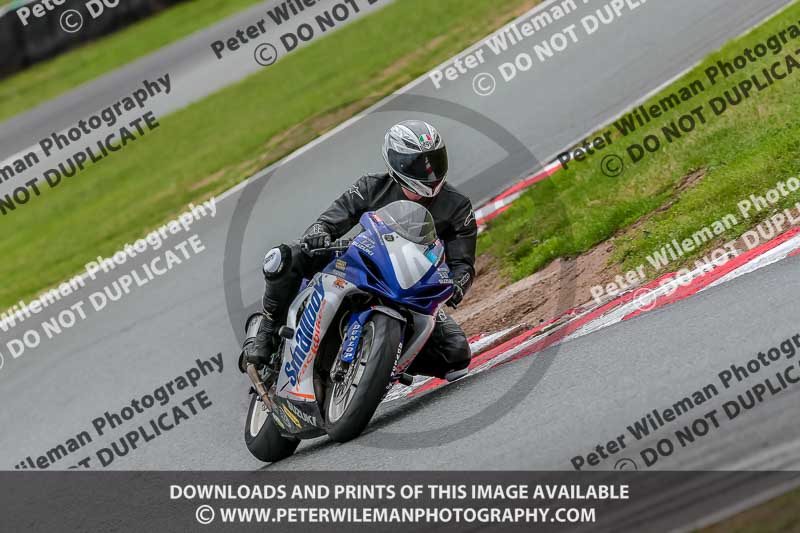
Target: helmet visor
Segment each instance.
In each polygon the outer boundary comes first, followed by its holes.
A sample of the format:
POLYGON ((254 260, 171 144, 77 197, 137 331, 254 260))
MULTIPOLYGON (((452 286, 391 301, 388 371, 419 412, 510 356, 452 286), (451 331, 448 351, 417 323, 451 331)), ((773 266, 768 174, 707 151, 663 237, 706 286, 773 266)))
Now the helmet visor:
POLYGON ((387 163, 394 172, 409 180, 414 180, 434 191, 446 178, 448 170, 448 159, 446 147, 442 147, 429 152, 405 154, 389 149, 387 156, 387 163))

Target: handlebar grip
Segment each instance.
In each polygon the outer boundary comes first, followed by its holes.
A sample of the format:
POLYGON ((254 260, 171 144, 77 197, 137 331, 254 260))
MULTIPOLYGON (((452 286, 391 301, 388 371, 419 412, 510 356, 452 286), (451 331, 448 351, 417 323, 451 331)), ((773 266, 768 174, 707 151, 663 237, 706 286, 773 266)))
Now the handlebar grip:
POLYGON ((342 251, 346 251, 352 242, 352 240, 345 239, 341 239, 331 243, 325 247, 314 249, 310 249, 307 243, 301 243, 301 251, 310 255, 321 255, 327 253, 342 251))
POLYGON ((333 242, 325 251, 332 252, 342 252, 347 250, 352 242, 353 241, 345 239, 341 239, 333 242))

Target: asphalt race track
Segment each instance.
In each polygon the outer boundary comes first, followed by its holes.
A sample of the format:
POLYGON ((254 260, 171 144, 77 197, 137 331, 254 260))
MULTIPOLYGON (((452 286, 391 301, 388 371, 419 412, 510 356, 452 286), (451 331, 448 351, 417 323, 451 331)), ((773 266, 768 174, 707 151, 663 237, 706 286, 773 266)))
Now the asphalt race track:
MULTIPOLYGON (((206 251, 83 321, 16 359, 7 356, 4 333, 0 350, 6 357, 0 372, 0 467, 12 468, 28 456, 37 457, 84 430, 91 431, 93 419, 121 409, 217 353, 223 353, 224 370, 201 378, 196 388, 179 392, 170 406, 204 389, 212 405, 158 438, 113 461, 109 469, 250 470, 263 467, 248 454, 242 439, 248 383, 234 367, 241 334, 230 326, 245 318, 241 308, 229 319, 225 293, 240 294, 246 306, 253 306, 261 296, 260 259, 270 246, 295 237, 331 199, 364 172, 381 170, 379 144, 386 126, 411 114, 436 122, 447 137, 455 165, 451 178, 478 202, 537 165, 520 146, 532 147, 537 160, 545 162, 729 40, 791 2, 784 0, 651 0, 622 20, 509 83, 501 83, 491 97, 474 94, 471 75, 436 90, 428 78, 408 89, 407 95, 389 101, 220 200, 216 217, 194 225, 206 251), (239 248, 229 229, 246 221, 240 271, 223 276, 227 250, 239 248), (254 206, 248 220, 234 214, 245 191, 242 210, 254 206), (480 132, 471 127, 493 122, 503 127, 480 132), (510 155, 488 137, 508 143, 510 155), (486 118, 477 124, 467 108, 486 118), (458 104, 449 106, 430 98, 458 104)), ((321 439, 303 444, 295 456, 272 468, 345 470, 358 469, 572 469, 572 458, 586 454, 626 433, 626 427, 655 409, 665 409, 717 379, 718 373, 800 333, 795 312, 800 291, 797 256, 708 291, 689 300, 600 331, 528 359, 506 365, 416 399, 384 405, 364 437, 343 446, 321 439)), ((794 469, 798 438, 797 391, 789 388, 653 465, 657 469, 794 469)), ((53 465, 56 469, 70 467, 161 412, 155 407, 53 465)), ((640 452, 676 428, 669 426, 611 456, 598 467, 612 469, 619 460, 628 459, 645 469, 640 452)), ((756 381, 726 390, 680 419, 685 425, 741 394, 756 381)), ((60 124, 73 102, 70 96, 43 106, 60 124)), ((138 260, 89 284, 94 292, 140 264, 138 260)), ((86 294, 69 297, 40 316, 49 318, 86 294)), ((765 368, 755 379, 762 380, 775 373, 765 368)), ((164 73, 161 65, 154 65, 152 74, 164 73)))
MULTIPOLYGON (((357 440, 358 450, 320 440, 281 464, 281 468, 323 470, 370 470, 386 468, 386 455, 395 469, 440 469, 445 461, 450 469, 528 469, 533 470, 572 469, 571 460, 625 434, 626 447, 601 465, 609 470, 622 459, 632 460, 644 471, 641 450, 717 408, 720 426, 685 448, 679 447, 670 458, 660 458, 653 468, 668 470, 747 469, 781 470, 797 468, 798 420, 793 408, 800 392, 791 388, 729 422, 720 406, 746 392, 747 386, 735 384, 703 406, 697 407, 668 427, 637 443, 625 429, 654 409, 664 409, 712 382, 719 384, 718 375, 733 363, 744 365, 759 353, 800 332, 794 313, 800 283, 796 275, 800 259, 796 257, 659 311, 591 334, 516 363, 509 363, 413 401, 387 405, 371 426, 371 431, 357 440), (741 305, 752 294, 760 294, 749 306, 741 305), (709 338, 709 331, 726 332, 719 337, 709 338), (463 433, 467 425, 469 436, 455 441, 463 433)), ((761 370, 760 380, 774 375, 775 371, 761 370)))
MULTIPOLYGON (((262 68, 254 59, 254 53, 261 39, 250 41, 235 52, 225 51, 221 60, 216 57, 211 48, 212 43, 232 37, 238 29, 246 28, 264 18, 268 21, 267 10, 281 3, 277 0, 270 0, 253 6, 214 25, 116 70, 0 124, 0 162, 31 149, 43 138, 72 126, 79 120, 113 103, 139 86, 143 80, 154 81, 165 74, 170 74, 172 88, 169 95, 161 95, 148 101, 148 109, 160 117, 182 108, 250 75, 262 68)), ((0 184, 0 193, 8 192, 12 183, 23 183, 26 177, 47 168, 44 154, 36 150, 43 162, 11 180, 0 184)), ((337 29, 393 1, 383 0, 373 5, 366 4, 347 20, 338 25, 337 29)), ((308 22, 325 8, 322 3, 291 18, 293 26, 308 22)), ((100 140, 104 130, 97 130, 95 134, 86 136, 86 140, 100 140)), ((122 115, 130 119, 137 118, 136 110, 122 115)), ((276 43, 276 38, 269 34, 270 39, 276 43)), ((307 44, 301 42, 298 49, 307 44)))

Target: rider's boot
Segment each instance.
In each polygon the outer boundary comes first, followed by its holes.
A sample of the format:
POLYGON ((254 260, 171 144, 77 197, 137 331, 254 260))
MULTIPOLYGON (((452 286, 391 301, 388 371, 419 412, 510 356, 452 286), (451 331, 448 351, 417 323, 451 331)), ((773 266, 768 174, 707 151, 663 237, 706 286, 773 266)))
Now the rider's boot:
POLYGON ((277 337, 277 325, 271 313, 264 311, 261 313, 253 315, 247 320, 247 333, 245 342, 239 360, 239 367, 242 372, 246 372, 246 368, 247 364, 253 364, 258 368, 262 368, 270 363, 272 356, 277 350, 279 345, 279 341, 277 337))

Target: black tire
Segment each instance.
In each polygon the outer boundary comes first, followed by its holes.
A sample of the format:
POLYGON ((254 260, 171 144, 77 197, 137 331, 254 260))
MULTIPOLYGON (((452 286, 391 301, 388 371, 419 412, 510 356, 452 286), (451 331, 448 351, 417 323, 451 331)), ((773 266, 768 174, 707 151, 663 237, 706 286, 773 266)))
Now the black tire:
POLYGON ((254 393, 252 396, 245 425, 244 436, 247 447, 253 456, 264 462, 276 462, 291 456, 299 445, 300 440, 281 435, 272 415, 265 413, 267 418, 255 435, 252 435, 254 419, 254 409, 262 409, 262 403, 254 393))
MULTIPOLYGON (((365 323, 360 344, 353 362, 353 367, 357 369, 356 364, 364 368, 344 412, 335 420, 331 420, 332 406, 337 397, 334 382, 329 382, 328 394, 325 403, 325 410, 327 421, 326 429, 329 436, 337 442, 346 442, 359 436, 367 426, 387 391, 400 345, 402 333, 402 324, 397 320, 377 312, 370 320, 365 323), (369 338, 370 329, 372 337, 372 343, 369 338)), ((347 391, 354 388, 347 386, 347 391)))

